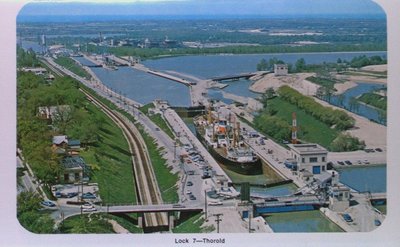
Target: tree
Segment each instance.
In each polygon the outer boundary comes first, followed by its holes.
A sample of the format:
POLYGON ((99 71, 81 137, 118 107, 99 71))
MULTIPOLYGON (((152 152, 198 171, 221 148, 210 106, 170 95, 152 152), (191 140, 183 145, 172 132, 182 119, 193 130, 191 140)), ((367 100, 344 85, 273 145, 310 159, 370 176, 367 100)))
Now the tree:
POLYGON ((266 69, 270 66, 269 65, 265 59, 261 59, 261 60, 257 65, 257 71, 263 71, 268 70, 266 69))
POLYGON ((54 232, 53 228, 54 222, 48 214, 40 213, 39 210, 41 208, 40 203, 41 199, 38 194, 32 191, 28 191, 26 192, 21 192, 17 197, 17 217, 22 226, 28 230, 35 233, 50 233, 54 232))
POLYGON ((304 58, 301 58, 297 60, 295 64, 296 70, 297 72, 301 72, 305 70, 306 68, 306 63, 304 58))

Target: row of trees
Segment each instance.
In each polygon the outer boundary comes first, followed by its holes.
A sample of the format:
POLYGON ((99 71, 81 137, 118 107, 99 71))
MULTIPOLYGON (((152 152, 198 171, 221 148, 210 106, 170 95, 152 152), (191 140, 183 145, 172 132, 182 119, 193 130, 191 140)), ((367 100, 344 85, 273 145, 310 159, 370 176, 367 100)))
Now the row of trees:
POLYGON ((325 107, 316 102, 313 98, 305 96, 293 89, 288 86, 283 86, 278 89, 278 93, 281 98, 290 103, 295 105, 301 109, 305 110, 309 114, 321 121, 330 126, 334 126, 338 130, 346 130, 354 126, 355 120, 344 112, 339 110, 335 110, 329 107, 325 107))
POLYGON ((283 140, 289 140, 290 138, 291 132, 291 128, 290 124, 286 121, 276 116, 275 116, 268 114, 261 114, 254 119, 254 123, 257 129, 261 130, 262 132, 275 139, 280 141, 283 140))
POLYGON ((161 48, 149 48, 125 47, 106 47, 108 48, 87 44, 87 52, 102 53, 106 52, 114 54, 118 56, 135 56, 144 59, 153 58, 161 56, 199 55, 206 54, 251 54, 274 53, 295 53, 318 52, 339 52, 369 51, 384 50, 387 49, 374 44, 356 45, 341 45, 323 44, 308 46, 293 46, 271 45, 249 46, 237 45, 239 46, 231 46, 212 48, 175 48, 171 49, 161 48))
POLYGON ((330 146, 330 150, 334 152, 342 152, 359 150, 364 149, 366 145, 364 141, 361 141, 357 138, 352 137, 350 134, 346 133, 344 134, 339 134, 337 138, 332 142, 330 146))

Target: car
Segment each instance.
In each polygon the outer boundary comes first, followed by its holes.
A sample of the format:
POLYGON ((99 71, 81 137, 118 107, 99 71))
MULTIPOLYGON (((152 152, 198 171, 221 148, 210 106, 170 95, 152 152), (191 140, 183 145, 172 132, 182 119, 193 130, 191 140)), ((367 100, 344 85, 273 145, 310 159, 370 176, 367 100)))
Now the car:
POLYGON ((189 181, 187 182, 187 186, 192 186, 193 184, 193 182, 189 181))
POLYGON ((68 198, 71 198, 76 196, 79 194, 76 192, 70 192, 66 194, 67 199, 68 198))
POLYGON ((96 199, 96 197, 93 193, 89 192, 82 194, 82 198, 85 199, 96 199))
POLYGON ((82 211, 85 212, 90 212, 97 211, 96 207, 94 206, 93 206, 89 208, 82 208, 82 211))
POLYGON ((188 172, 187 170, 187 174, 190 175, 194 175, 194 171, 193 170, 189 170, 188 172))
POLYGON ((344 162, 348 165, 353 165, 351 164, 353 163, 348 160, 347 160, 344 162))
POLYGON ((380 226, 381 225, 381 221, 377 219, 375 219, 374 222, 375 226, 380 226))
POLYGON ((82 207, 80 208, 85 209, 89 209, 94 207, 94 205, 90 203, 86 203, 80 206, 82 207))
POLYGON ((187 194, 191 195, 193 193, 189 190, 187 190, 186 193, 187 194))
POLYGON ((41 204, 42 206, 49 207, 54 207, 57 205, 51 201, 42 201, 41 204))
POLYGON ((159 128, 155 128, 156 131, 160 131, 160 129, 159 128))
POLYGON ((344 162, 340 161, 338 161, 336 162, 340 165, 344 165, 344 162))
POLYGON ((196 200, 197 198, 193 195, 191 194, 189 197, 190 200, 196 200))
POLYGON ((348 214, 346 213, 342 215, 343 219, 347 222, 353 222, 353 220, 351 216, 348 214))
POLYGON ((375 151, 379 152, 383 152, 384 151, 380 148, 376 148, 375 151))
POLYGON ((213 206, 223 205, 223 203, 219 201, 214 201, 216 202, 209 202, 208 205, 213 206))

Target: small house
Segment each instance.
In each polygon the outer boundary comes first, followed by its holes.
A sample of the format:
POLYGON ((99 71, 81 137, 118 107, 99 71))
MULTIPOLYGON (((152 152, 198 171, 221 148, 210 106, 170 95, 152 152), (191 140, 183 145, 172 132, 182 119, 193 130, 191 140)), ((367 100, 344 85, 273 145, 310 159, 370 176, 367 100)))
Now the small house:
POLYGON ((66 156, 61 162, 63 174, 62 174, 61 178, 64 183, 71 183, 84 181, 89 179, 89 171, 87 166, 82 157, 78 156, 66 156))
POLYGON ((286 64, 274 64, 274 75, 277 76, 284 76, 288 75, 288 65, 286 64))

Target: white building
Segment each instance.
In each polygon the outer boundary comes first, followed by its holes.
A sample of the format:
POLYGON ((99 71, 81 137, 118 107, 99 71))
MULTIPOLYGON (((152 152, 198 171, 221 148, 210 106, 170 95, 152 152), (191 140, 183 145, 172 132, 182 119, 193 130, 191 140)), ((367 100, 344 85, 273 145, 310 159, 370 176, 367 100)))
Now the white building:
POLYGON ((274 64, 274 75, 277 76, 284 76, 288 74, 288 65, 286 64, 274 64))
POLYGON ((336 212, 344 212, 350 205, 350 190, 348 187, 341 185, 335 185, 337 186, 332 186, 329 191, 329 209, 336 212))
POLYGON ((291 155, 293 159, 297 161, 299 171, 314 174, 320 174, 326 171, 327 165, 327 157, 328 151, 320 145, 316 144, 287 144, 291 150, 291 155))

